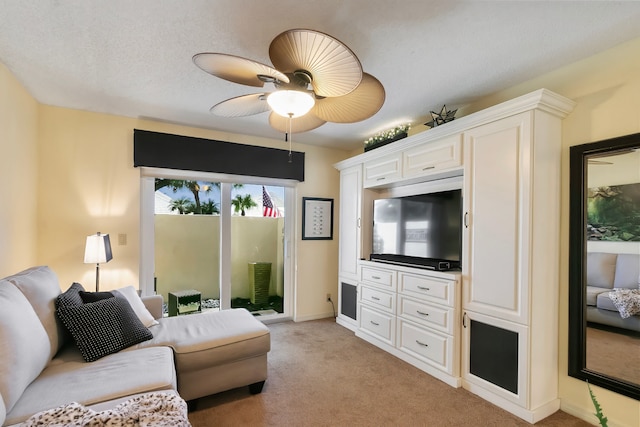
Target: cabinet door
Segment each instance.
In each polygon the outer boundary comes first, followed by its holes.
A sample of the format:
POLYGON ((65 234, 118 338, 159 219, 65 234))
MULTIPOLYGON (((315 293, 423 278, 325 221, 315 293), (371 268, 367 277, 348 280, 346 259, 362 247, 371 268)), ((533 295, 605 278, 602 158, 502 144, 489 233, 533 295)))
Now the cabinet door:
POLYGON ((358 297, 357 286, 357 281, 340 277, 338 285, 338 312, 336 320, 337 323, 345 327, 354 331, 357 330, 358 325, 357 318, 357 301, 358 297))
POLYGON ((426 175, 446 169, 462 166, 462 134, 456 134, 435 142, 421 145, 409 149, 403 152, 403 177, 408 178, 412 178, 426 175))
POLYGON ((468 130, 464 136, 465 168, 464 178, 465 186, 465 228, 464 249, 466 257, 463 263, 463 303, 465 308, 473 311, 524 324, 528 324, 528 297, 530 189, 531 111, 468 130))
POLYGON ((483 315, 466 310, 463 315, 463 347, 462 368, 463 386, 467 389, 476 392, 477 387, 490 391, 495 395, 526 408, 530 391, 527 373, 530 359, 528 346, 529 338, 529 329, 525 326, 483 315))
POLYGON ((368 161, 364 163, 364 188, 386 185, 385 184, 398 180, 401 176, 401 153, 396 153, 381 158, 368 161))
POLYGON ((361 169, 360 165, 340 171, 340 210, 339 239, 339 275, 354 280, 358 280, 358 261, 361 255, 361 202, 362 190, 361 169))

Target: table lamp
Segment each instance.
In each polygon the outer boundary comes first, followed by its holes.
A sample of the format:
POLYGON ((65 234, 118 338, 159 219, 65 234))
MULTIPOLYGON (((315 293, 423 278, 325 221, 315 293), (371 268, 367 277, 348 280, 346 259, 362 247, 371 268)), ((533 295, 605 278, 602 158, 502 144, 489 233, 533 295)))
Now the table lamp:
POLYGON ((99 264, 108 262, 113 258, 111 248, 109 236, 108 234, 102 234, 98 232, 94 235, 87 236, 84 257, 84 263, 96 263, 96 292, 99 292, 99 264))

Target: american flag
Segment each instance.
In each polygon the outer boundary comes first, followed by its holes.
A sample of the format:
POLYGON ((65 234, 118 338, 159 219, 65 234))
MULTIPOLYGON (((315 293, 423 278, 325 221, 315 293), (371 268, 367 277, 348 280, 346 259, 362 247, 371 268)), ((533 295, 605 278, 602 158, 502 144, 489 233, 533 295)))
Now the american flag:
POLYGON ((262 186, 263 200, 263 217, 280 217, 281 215, 278 209, 274 204, 270 196, 264 186, 262 186))

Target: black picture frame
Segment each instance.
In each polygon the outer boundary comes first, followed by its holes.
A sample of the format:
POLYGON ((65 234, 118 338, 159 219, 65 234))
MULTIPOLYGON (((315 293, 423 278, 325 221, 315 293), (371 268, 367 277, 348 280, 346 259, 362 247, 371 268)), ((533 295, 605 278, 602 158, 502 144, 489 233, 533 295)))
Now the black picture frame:
POLYGON ((302 240, 333 240, 333 210, 334 200, 330 198, 304 197, 302 199, 302 240))

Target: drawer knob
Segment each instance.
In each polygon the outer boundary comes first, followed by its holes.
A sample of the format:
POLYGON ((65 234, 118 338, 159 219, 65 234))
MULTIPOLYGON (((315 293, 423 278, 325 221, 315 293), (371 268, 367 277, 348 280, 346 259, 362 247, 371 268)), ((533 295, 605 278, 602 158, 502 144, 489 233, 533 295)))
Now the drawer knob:
POLYGON ((381 278, 382 277, 376 276, 372 276, 372 279, 380 280, 381 278))
POLYGON ((429 316, 429 313, 422 312, 418 310, 416 310, 417 313, 424 316, 429 316))
POLYGON ((428 347, 428 344, 423 343, 418 340, 416 340, 416 343, 421 346, 426 347, 428 347))
POLYGON ((424 167, 422 170, 424 171, 432 169, 436 168, 435 167, 433 164, 432 166, 424 167))
POLYGON ((371 299, 376 301, 380 301, 380 298, 373 296, 372 295, 371 299))
POLYGON ((418 286, 418 289, 428 291, 431 289, 428 287, 418 286))
POLYGON ((377 323, 371 320, 370 323, 374 325, 375 326, 379 326, 379 323, 377 323))

